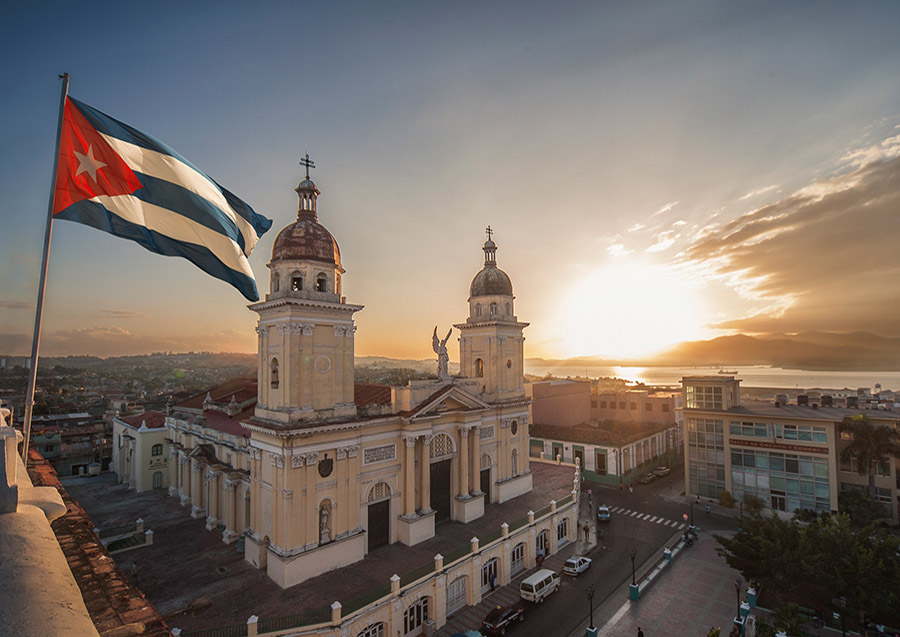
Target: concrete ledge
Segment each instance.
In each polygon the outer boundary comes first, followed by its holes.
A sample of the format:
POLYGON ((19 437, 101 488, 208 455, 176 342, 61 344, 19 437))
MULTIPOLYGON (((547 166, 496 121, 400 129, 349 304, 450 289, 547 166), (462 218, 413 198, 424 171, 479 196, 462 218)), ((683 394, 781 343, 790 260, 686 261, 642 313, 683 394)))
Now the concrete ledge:
POLYGON ((42 509, 20 502, 18 512, 0 515, 0 562, 3 566, 3 576, 0 583, 0 633, 22 637, 43 637, 49 635, 98 635, 62 551, 42 509))

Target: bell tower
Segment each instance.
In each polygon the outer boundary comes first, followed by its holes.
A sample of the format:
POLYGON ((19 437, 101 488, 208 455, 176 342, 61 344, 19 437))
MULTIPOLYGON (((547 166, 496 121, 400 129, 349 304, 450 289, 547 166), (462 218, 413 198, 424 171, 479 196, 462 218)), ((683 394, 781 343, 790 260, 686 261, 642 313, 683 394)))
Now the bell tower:
POLYGON ((530 324, 517 321, 514 311, 514 299, 511 281, 508 275, 497 267, 496 255, 497 245, 492 239, 493 230, 489 226, 486 230, 487 238, 483 246, 484 266, 475 276, 470 286, 469 315, 465 323, 455 325, 460 331, 460 375, 469 378, 476 378, 482 381, 482 396, 489 400, 504 400, 524 396, 524 341, 523 330, 530 324))
POLYGON ((299 198, 298 218, 280 232, 274 243, 270 263, 270 288, 265 300, 248 306, 258 314, 258 400, 255 416, 259 419, 282 423, 353 418, 356 414, 354 399, 354 314, 364 306, 347 304, 341 293, 341 278, 345 271, 342 266, 338 244, 328 230, 317 221, 317 201, 320 191, 308 175, 309 161, 306 178, 295 188, 299 198))

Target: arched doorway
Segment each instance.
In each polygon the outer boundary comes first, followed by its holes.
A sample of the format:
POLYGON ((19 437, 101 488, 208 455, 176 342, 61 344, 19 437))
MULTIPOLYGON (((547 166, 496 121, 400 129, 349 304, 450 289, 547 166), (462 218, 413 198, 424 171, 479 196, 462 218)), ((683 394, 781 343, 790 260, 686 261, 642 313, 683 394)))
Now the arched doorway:
POLYGON ((481 571, 481 591, 483 595, 499 585, 499 558, 493 558, 483 565, 481 571))
POLYGON ((442 433, 434 435, 430 443, 430 507, 436 512, 435 517, 436 523, 451 519, 451 461, 455 451, 453 441, 449 435, 442 433))
POLYGON ((384 481, 376 483, 370 490, 367 499, 367 509, 368 517, 367 532, 368 552, 378 547, 389 544, 390 540, 390 505, 391 487, 384 481))
POLYGON ((485 502, 491 502, 491 474, 492 462, 490 456, 487 454, 482 454, 480 461, 480 488, 483 493, 485 493, 485 502))
POLYGON ((511 553, 511 575, 515 575, 524 570, 525 568, 525 543, 521 542, 514 547, 511 553))
POLYGON ((448 616, 466 606, 467 602, 467 576, 461 576, 452 581, 447 587, 447 600, 446 604, 447 608, 446 613, 448 616))

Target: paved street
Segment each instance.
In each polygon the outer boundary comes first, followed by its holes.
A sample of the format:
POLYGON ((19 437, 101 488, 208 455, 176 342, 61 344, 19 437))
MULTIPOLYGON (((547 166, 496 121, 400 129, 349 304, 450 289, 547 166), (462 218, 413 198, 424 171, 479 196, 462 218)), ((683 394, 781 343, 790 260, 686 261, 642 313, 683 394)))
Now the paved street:
MULTIPOLYGON (((663 549, 678 540, 685 525, 682 514, 692 515, 690 504, 681 495, 683 480, 680 472, 648 485, 636 485, 633 492, 585 482, 581 507, 582 520, 593 520, 598 503, 611 506, 611 522, 601 525, 603 535, 600 543, 584 552, 595 561, 589 570, 575 578, 563 575, 561 589, 540 605, 528 605, 524 623, 511 629, 509 635, 563 635, 582 636, 589 620, 588 586, 594 585, 594 621, 599 626, 605 626, 605 636, 637 634, 637 621, 642 621, 645 635, 686 635, 701 634, 697 630, 676 628, 675 623, 684 619, 684 613, 675 612, 670 605, 684 603, 684 581, 691 581, 691 600, 706 600, 707 609, 690 616, 696 621, 725 626, 734 612, 734 572, 714 553, 715 543, 710 533, 737 529, 731 513, 716 508, 708 517, 704 505, 694 505, 694 521, 701 530, 701 541, 676 561, 678 568, 662 575, 647 592, 644 600, 621 611, 627 603, 627 586, 631 580, 630 549, 636 549, 635 568, 638 578, 661 557, 663 549), (587 490, 592 489, 594 502, 589 511, 587 490), (723 594, 720 580, 729 582, 723 594), (720 601, 715 592, 727 597, 720 601), (666 628, 671 620, 672 631, 666 628)), ((478 629, 481 620, 494 605, 518 603, 518 583, 533 571, 528 571, 506 586, 486 598, 479 606, 461 611, 438 634, 444 636, 466 628, 478 629)), ((565 559, 583 547, 567 547, 546 564, 559 572, 565 559)))

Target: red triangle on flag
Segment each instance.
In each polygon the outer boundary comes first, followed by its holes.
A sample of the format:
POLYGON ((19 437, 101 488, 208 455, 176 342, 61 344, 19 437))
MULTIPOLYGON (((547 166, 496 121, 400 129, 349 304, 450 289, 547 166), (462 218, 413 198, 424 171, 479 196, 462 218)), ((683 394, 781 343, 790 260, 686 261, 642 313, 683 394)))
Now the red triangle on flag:
POLYGON ((122 158, 87 120, 67 97, 60 141, 60 150, 54 198, 53 212, 54 216, 75 203, 100 195, 112 196, 130 194, 144 186, 122 158))

